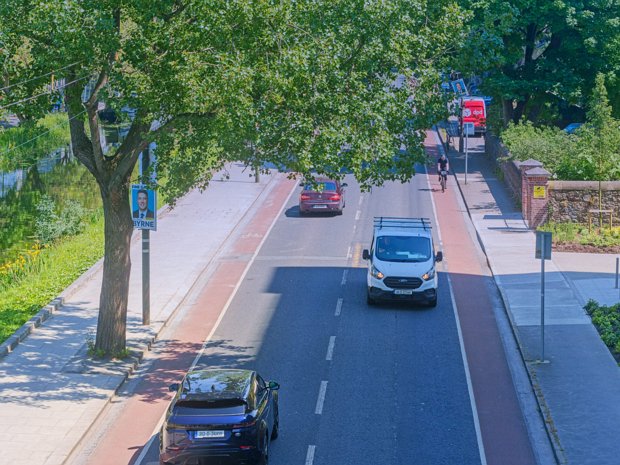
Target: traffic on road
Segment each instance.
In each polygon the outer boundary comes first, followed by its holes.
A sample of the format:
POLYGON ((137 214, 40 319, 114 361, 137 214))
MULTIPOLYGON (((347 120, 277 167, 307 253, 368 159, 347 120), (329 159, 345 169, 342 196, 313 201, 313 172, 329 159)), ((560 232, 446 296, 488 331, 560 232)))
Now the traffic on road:
MULTIPOLYGON (((174 370, 173 394, 159 396, 157 402, 145 403, 146 391, 168 389, 168 384, 155 388, 136 375, 119 394, 119 405, 108 412, 99 433, 94 435, 86 463, 98 463, 113 447, 128 463, 145 465, 187 463, 213 463, 246 450, 235 463, 303 464, 308 465, 347 464, 363 465, 417 463, 429 464, 535 464, 502 346, 490 335, 492 350, 484 354, 485 339, 476 336, 468 316, 464 329, 459 308, 473 295, 451 273, 451 267, 469 266, 452 257, 442 236, 443 226, 455 228, 445 217, 453 208, 435 178, 422 172, 407 184, 393 183, 362 193, 353 179, 348 179, 347 208, 345 215, 300 215, 297 187, 291 192, 280 192, 269 207, 273 220, 260 241, 242 251, 252 254, 245 271, 218 275, 231 296, 219 298, 212 284, 196 289, 188 299, 187 308, 169 327, 144 363, 145 372, 174 370), (377 217, 424 218, 423 236, 429 241, 424 251, 436 299, 436 307, 411 299, 368 305, 366 249, 376 248, 377 217), (175 420, 179 399, 198 394, 205 408, 233 408, 234 422, 193 419, 191 426, 175 420), (227 382, 219 383, 216 375, 227 370, 261 377, 250 400, 246 386, 225 394, 227 382), (499 388, 489 390, 478 362, 470 354, 482 354, 500 368, 490 374, 499 388), (277 398, 277 414, 264 415, 256 398, 277 398), (226 442, 242 432, 242 424, 258 425, 246 443, 226 442), (132 403, 150 419, 137 434, 132 403), (192 383, 193 374, 206 372, 209 382, 192 383), (502 437, 499 425, 510 425, 510 438, 502 437), (179 353, 169 345, 185 342, 179 353), (182 455, 195 447, 196 454, 182 455), (442 203, 437 215, 438 194, 442 203), (208 404, 216 400, 227 405, 208 404)), ((231 265, 239 258, 240 246, 231 243, 221 257, 231 265)), ((466 234, 458 247, 478 253, 466 234)), ((485 323, 478 328, 488 333, 485 323)))

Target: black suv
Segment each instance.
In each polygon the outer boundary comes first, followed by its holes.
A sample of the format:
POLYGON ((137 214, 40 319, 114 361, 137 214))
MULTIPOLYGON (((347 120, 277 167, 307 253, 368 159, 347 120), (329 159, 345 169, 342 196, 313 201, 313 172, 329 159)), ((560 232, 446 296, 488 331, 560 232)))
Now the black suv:
POLYGON ((210 369, 190 371, 180 384, 172 384, 169 389, 176 393, 168 410, 160 435, 160 465, 198 465, 217 463, 219 458, 224 463, 234 463, 240 465, 267 464, 270 439, 277 438, 279 429, 278 396, 279 383, 265 381, 256 371, 232 369, 210 369))

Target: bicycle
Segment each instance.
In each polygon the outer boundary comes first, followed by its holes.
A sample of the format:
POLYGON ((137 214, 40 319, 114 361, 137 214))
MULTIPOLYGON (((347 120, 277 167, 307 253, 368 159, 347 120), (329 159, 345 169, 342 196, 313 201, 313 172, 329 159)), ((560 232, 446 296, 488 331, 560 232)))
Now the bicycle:
POLYGON ((442 192, 445 192, 447 181, 447 172, 446 170, 442 170, 441 172, 440 170, 440 182, 442 190, 442 192))

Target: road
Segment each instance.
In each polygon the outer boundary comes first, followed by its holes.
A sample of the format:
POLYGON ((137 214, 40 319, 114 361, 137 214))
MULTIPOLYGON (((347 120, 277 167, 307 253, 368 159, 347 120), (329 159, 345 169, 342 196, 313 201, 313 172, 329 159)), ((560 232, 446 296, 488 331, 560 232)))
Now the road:
POLYGON ((194 309, 174 323, 142 365, 146 377, 133 376, 92 435, 92 440, 82 453, 83 463, 137 463, 150 465, 158 463, 156 427, 169 398, 157 385, 175 379, 192 363, 199 368, 219 366, 250 367, 282 385, 280 395, 281 435, 270 447, 271 465, 399 465, 403 464, 524 465, 535 463, 493 315, 492 293, 471 237, 464 231, 463 218, 453 192, 438 193, 435 178, 420 173, 409 184, 391 183, 362 194, 350 178, 344 216, 299 218, 295 193, 266 234, 255 257, 241 244, 221 258, 230 266, 211 277, 210 284, 196 290, 189 298, 194 309), (373 216, 421 216, 435 219, 435 204, 440 217, 434 232, 438 244, 443 242, 446 259, 439 267, 440 290, 436 309, 398 305, 367 306, 365 296, 365 262, 360 258, 372 235, 373 216), (132 437, 138 425, 148 433, 142 440, 132 437), (210 327, 214 329, 203 351, 200 346, 210 327), (229 279, 218 289, 213 280, 229 279), (244 275, 242 264, 250 265, 244 275), (226 311, 218 321, 220 308, 226 311), (139 450, 149 440, 146 451, 139 450))

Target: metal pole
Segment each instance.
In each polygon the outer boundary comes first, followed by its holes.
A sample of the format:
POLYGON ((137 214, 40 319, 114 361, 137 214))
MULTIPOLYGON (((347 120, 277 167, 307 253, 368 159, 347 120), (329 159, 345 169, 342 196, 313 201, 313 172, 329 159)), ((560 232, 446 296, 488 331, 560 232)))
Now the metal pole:
MULTIPOLYGON (((143 325, 150 325, 150 230, 144 228, 142 231, 142 311, 143 325)), ((150 161, 149 150, 148 148, 142 152, 141 177, 142 178, 148 174, 149 163, 150 161)))
POLYGON ((615 288, 619 288, 619 281, 620 263, 620 257, 616 257, 616 267, 615 284, 615 288))
POLYGON ((467 184, 468 164, 468 131, 465 135, 465 180, 465 184, 467 184))
POLYGON ((541 237, 541 362, 544 362, 545 358, 544 342, 545 338, 544 339, 545 303, 545 255, 546 245, 545 234, 542 234, 541 237))

